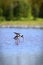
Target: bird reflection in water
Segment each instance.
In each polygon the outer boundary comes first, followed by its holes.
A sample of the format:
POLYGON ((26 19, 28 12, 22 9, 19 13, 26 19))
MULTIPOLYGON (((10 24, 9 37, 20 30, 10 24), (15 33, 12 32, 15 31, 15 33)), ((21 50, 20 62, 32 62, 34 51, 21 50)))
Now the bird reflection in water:
POLYGON ((19 45, 20 41, 20 38, 23 38, 24 39, 23 35, 22 35, 19 33, 15 32, 13 33, 17 35, 15 36, 14 37, 14 38, 16 45, 19 45))

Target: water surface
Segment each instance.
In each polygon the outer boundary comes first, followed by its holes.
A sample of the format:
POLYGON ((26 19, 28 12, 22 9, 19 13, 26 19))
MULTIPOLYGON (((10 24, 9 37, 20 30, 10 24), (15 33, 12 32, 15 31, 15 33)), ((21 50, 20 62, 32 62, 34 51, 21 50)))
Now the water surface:
POLYGON ((43 52, 43 29, 29 29, 29 28, 28 29, 24 29, 24 28, 0 28, 0 52, 1 52, 0 57, 2 56, 2 60, 4 58, 4 60, 3 60, 4 64, 0 63, 0 65, 2 64, 2 65, 43 65, 42 61, 43 61, 42 58, 43 57, 42 52, 43 52), (20 33, 23 34, 24 37, 24 40, 23 39, 20 39, 20 42, 18 46, 15 44, 15 40, 13 39, 15 35, 14 32, 18 32, 20 33), (39 60, 39 59, 41 59, 39 60), (41 61, 41 62, 40 61, 41 61), (41 63, 41 64, 40 64, 41 63))
POLYGON ((25 51, 23 52, 27 51, 31 52, 35 51, 33 52, 39 51, 43 43, 43 29, 28 29, 14 28, 0 28, 0 44, 2 47, 2 51, 6 51, 7 49, 7 52, 6 53, 10 51, 12 51, 11 54, 14 50, 15 52, 18 51, 25 51), (15 44, 15 40, 12 38, 15 36, 14 32, 18 32, 24 35, 24 40, 21 40, 21 41, 18 46, 15 44))

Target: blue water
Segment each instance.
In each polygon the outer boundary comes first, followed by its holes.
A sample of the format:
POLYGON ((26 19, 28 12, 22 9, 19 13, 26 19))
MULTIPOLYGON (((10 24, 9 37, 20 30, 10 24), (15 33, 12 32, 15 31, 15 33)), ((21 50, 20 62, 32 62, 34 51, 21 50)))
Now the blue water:
POLYGON ((20 52, 24 51, 22 52, 27 52, 31 53, 40 52, 41 48, 42 50, 43 42, 43 29, 30 29, 16 28, 0 28, 0 44, 3 52, 6 53, 11 54, 20 52), (14 32, 18 32, 24 35, 24 40, 21 40, 18 46, 15 44, 15 40, 13 39, 15 35, 14 32))
POLYGON ((0 28, 0 53, 1 51, 0 56, 0 65, 43 65, 43 29, 31 29, 17 28, 0 28), (15 35, 14 32, 18 32, 22 34, 23 34, 24 38, 25 39, 22 39, 20 38, 19 46, 18 44, 17 46, 14 39, 13 39, 15 35))

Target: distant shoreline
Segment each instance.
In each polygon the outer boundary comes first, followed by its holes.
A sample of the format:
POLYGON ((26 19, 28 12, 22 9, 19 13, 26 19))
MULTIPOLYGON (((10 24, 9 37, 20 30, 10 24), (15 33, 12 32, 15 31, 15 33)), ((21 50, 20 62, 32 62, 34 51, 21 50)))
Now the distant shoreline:
POLYGON ((0 21, 0 28, 6 28, 4 27, 9 28, 32 28, 43 29, 43 20, 37 20, 35 21, 0 21))
POLYGON ((43 29, 43 26, 37 25, 35 26, 31 26, 25 25, 26 26, 22 25, 0 25, 0 28, 34 28, 39 29, 43 29))

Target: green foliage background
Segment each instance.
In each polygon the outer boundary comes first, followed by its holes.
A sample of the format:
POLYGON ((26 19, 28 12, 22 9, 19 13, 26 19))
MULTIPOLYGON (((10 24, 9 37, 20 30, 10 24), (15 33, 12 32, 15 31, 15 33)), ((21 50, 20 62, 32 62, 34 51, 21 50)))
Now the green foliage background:
POLYGON ((38 17, 43 18, 43 0, 0 0, 0 20, 18 20, 24 18, 24 19, 27 18, 28 18, 28 19, 32 17, 35 21, 38 17))

